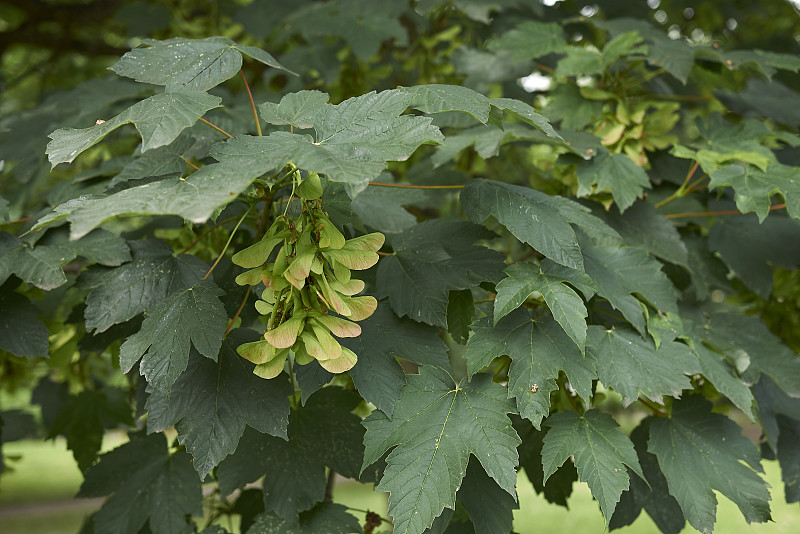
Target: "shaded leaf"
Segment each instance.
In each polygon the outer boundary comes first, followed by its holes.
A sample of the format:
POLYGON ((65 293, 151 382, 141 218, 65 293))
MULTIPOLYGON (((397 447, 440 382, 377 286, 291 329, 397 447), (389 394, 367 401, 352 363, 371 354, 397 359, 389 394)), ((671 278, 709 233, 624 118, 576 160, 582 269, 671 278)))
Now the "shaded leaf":
POLYGON ((535 21, 526 21, 487 43, 487 49, 495 51, 509 51, 515 59, 525 59, 529 60, 538 58, 548 54, 562 52, 566 47, 566 42, 561 25, 556 23, 546 23, 535 21))
POLYGON ((38 312, 26 297, 12 291, 8 291, 8 286, 3 286, 0 295, 0 349, 21 357, 48 357, 49 341, 49 332, 44 323, 37 318, 38 312))
POLYGON ((244 342, 252 341, 257 337, 249 331, 234 330, 223 344, 218 357, 210 359, 192 351, 187 370, 177 378, 168 397, 150 387, 146 408, 148 412, 148 432, 158 432, 175 425, 178 432, 178 439, 193 457, 194 467, 203 478, 227 456, 235 451, 246 425, 265 433, 285 439, 289 412, 288 397, 292 391, 284 379, 263 380, 252 374, 253 365, 238 356, 235 347, 244 342))
POLYGON ((576 270, 583 271, 583 260, 575 233, 570 224, 576 224, 590 231, 605 233, 616 237, 615 232, 598 219, 588 213, 589 209, 563 197, 552 197, 530 188, 515 186, 483 179, 476 179, 469 182, 460 194, 462 208, 473 221, 481 223, 492 215, 521 241, 526 243, 553 261, 576 270))
POLYGON ((650 438, 648 442, 648 451, 657 456, 660 468, 666 478, 670 493, 678 502, 688 522, 699 531, 712 532, 715 521, 717 500, 713 490, 720 492, 737 504, 748 522, 764 522, 770 519, 769 501, 770 497, 766 484, 754 470, 762 471, 757 447, 747 438, 742 436, 740 427, 723 415, 711 413, 711 406, 709 402, 694 395, 673 403, 671 418, 655 420, 650 425, 650 438))
POLYGON ((603 152, 587 162, 582 162, 579 166, 577 173, 578 177, 578 196, 587 196, 603 190, 610 191, 621 214, 628 209, 645 190, 651 187, 649 178, 643 168, 635 163, 631 158, 624 154, 610 154, 603 152))
POLYGON ((500 534, 507 534, 511 532, 513 519, 512 510, 519 508, 516 498, 505 491, 486 473, 474 456, 470 456, 466 474, 457 493, 457 499, 464 507, 469 515, 476 532, 488 532, 500 534))
POLYGON ((153 309, 171 294, 192 287, 201 280, 207 270, 206 264, 194 256, 186 255, 174 256, 171 248, 164 242, 151 240, 129 242, 133 260, 117 268, 98 272, 87 283, 92 289, 86 299, 86 309, 84 313, 87 330, 105 331, 112 325, 124 322, 145 311, 153 309))
POLYGON ((344 505, 328 502, 319 504, 309 511, 301 513, 299 519, 295 521, 283 519, 273 514, 264 513, 256 517, 254 524, 248 529, 246 534, 315 534, 319 533, 334 534, 357 534, 363 532, 356 517, 350 515, 344 505))
POLYGON ((450 369, 444 342, 438 337, 438 329, 427 325, 417 323, 409 319, 398 318, 391 310, 387 301, 381 300, 374 314, 364 321, 358 322, 362 330, 361 334, 354 338, 344 338, 337 340, 358 355, 358 360, 354 368, 349 371, 355 386, 364 399, 374 404, 378 409, 391 416, 405 381, 405 375, 402 368, 395 358, 399 357, 423 365, 431 365, 445 370, 450 369))
POLYGON ((219 297, 224 294, 211 280, 201 280, 196 285, 172 294, 148 312, 139 332, 130 337, 121 345, 119 358, 121 370, 127 374, 141 358, 140 372, 147 380, 149 384, 167 394, 175 381, 186 368, 191 347, 207 358, 216 360, 221 346, 226 327, 227 315, 219 297))
POLYGON ((578 473, 572 461, 567 461, 552 474, 545 483, 542 462, 542 456, 543 438, 547 431, 535 429, 530 421, 512 415, 512 421, 515 429, 522 440, 522 444, 518 448, 520 459, 520 464, 537 494, 543 494, 547 501, 568 508, 567 499, 572 495, 574 482, 578 481, 578 473))
POLYGON ((78 497, 96 497, 111 496, 93 517, 93 533, 98 534, 137 534, 149 522, 149 529, 154 534, 173 534, 194 532, 193 525, 186 520, 188 516, 199 516, 203 514, 201 484, 197 474, 191 466, 189 453, 181 452, 170 454, 165 436, 161 434, 146 436, 130 434, 131 441, 101 456, 101 460, 87 472, 78 497))
POLYGON ((472 245, 478 240, 493 237, 492 233, 479 226, 468 223, 433 220, 418 224, 394 238, 391 243, 396 254, 384 258, 379 262, 377 284, 380 297, 388 297, 393 310, 400 316, 407 316, 417 321, 445 327, 447 323, 447 308, 450 290, 466 289, 484 281, 497 282, 503 267, 503 255, 484 247, 472 245))

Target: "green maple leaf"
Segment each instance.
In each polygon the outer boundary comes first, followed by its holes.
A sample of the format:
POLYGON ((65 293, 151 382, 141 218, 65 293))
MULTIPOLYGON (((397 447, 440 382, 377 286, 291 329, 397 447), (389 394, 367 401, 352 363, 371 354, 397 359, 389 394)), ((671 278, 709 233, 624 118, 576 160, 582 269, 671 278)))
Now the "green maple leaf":
POLYGON ((66 218, 71 224, 70 239, 78 239, 105 222, 119 216, 175 214, 198 224, 205 222, 218 208, 231 202, 256 178, 264 172, 249 160, 238 160, 231 164, 209 164, 185 179, 180 177, 168 177, 101 196, 78 197, 59 205, 49 214, 40 219, 33 229, 37 229, 66 218))
POLYGON ((297 129, 312 128, 315 116, 326 106, 329 96, 325 93, 314 90, 305 90, 283 96, 279 103, 264 103, 258 106, 259 113, 266 122, 275 125, 291 125, 297 129))
POLYGON ((630 323, 642 334, 646 333, 642 299, 663 311, 677 313, 676 295, 672 284, 661 269, 661 264, 646 252, 640 248, 612 245, 599 246, 587 240, 581 240, 586 272, 596 285, 598 295, 606 298, 615 309, 619 310, 630 323))
MULTIPOLYGON (((408 108, 412 95, 403 89, 371 93, 348 99, 337 105, 318 105, 319 101, 300 117, 302 125, 312 124, 315 136, 280 131, 259 137, 243 136, 230 140, 216 149, 211 155, 223 162, 239 162, 259 169, 259 174, 282 167, 291 160, 299 168, 324 174, 329 180, 345 183, 353 196, 364 189, 369 181, 377 177, 385 168, 386 162, 406 159, 423 143, 439 143, 444 139, 438 128, 432 125, 429 118, 401 114, 408 108)), ((267 108, 274 114, 289 115, 297 106, 297 95, 285 95, 276 108, 267 108)))
POLYGON ((503 317, 518 307, 535 292, 540 293, 554 317, 583 353, 586 339, 586 318, 588 314, 582 299, 567 283, 579 289, 587 300, 595 294, 593 281, 584 273, 557 264, 545 258, 539 266, 528 263, 517 263, 506 268, 507 277, 496 286, 497 293, 494 305, 494 318, 495 324, 503 317))
POLYGON ((288 420, 290 388, 284 379, 264 380, 252 374, 253 365, 238 356, 236 348, 239 344, 257 339, 256 335, 248 331, 234 331, 224 343, 218 357, 202 357, 196 352, 192 352, 187 370, 177 378, 168 397, 151 387, 146 407, 148 411, 148 432, 161 431, 175 425, 178 432, 178 440, 192 454, 194 467, 203 478, 228 455, 235 451, 246 425, 265 433, 285 439, 288 420))
POLYGON ((391 310, 387 301, 382 300, 373 316, 359 322, 362 330, 360 335, 354 338, 341 338, 339 342, 357 354, 358 360, 355 366, 349 372, 355 386, 364 399, 374 404, 378 409, 391 416, 405 381, 405 373, 397 361, 398 357, 423 365, 430 365, 449 370, 449 363, 444 342, 438 336, 438 328, 417 323, 409 319, 400 319, 391 310))
POLYGON ((162 41, 147 39, 142 40, 143 47, 134 49, 126 53, 111 69, 119 75, 128 77, 140 82, 166 86, 166 91, 171 92, 183 90, 205 91, 236 75, 242 66, 242 52, 266 65, 291 73, 268 53, 256 47, 240 45, 225 37, 211 37, 203 39, 174 38, 162 41))
POLYGON ((247 530, 246 534, 359 534, 363 532, 357 518, 347 512, 346 506, 329 502, 319 504, 312 509, 302 513, 293 520, 283 519, 271 513, 264 513, 256 516, 254 524, 247 530))
POLYGON ((467 361, 468 373, 474 373, 490 363, 494 358, 504 355, 510 356, 512 361, 509 371, 508 398, 515 398, 520 414, 530 420, 538 429, 543 417, 548 416, 550 405, 550 393, 558 388, 555 380, 562 369, 567 375, 573 388, 585 399, 592 397, 592 380, 596 379, 595 364, 590 354, 585 356, 552 317, 534 321, 528 311, 519 309, 513 312, 493 326, 486 320, 473 326, 474 334, 469 340, 464 357, 467 361))
POLYGON ((778 416, 778 424, 780 431, 780 436, 777 442, 777 456, 781 469, 782 475, 782 479, 785 485, 786 503, 792 503, 800 501, 800 487, 798 487, 798 481, 800 481, 800 451, 797 444, 800 443, 800 421, 783 416, 778 416))
POLYGON ((141 358, 140 372, 147 380, 149 384, 167 394, 175 381, 186 368, 189 360, 189 353, 192 346, 205 357, 216 361, 226 328, 227 315, 219 297, 225 293, 209 280, 202 280, 193 286, 172 294, 148 312, 139 332, 128 338, 120 348, 120 368, 127 374, 141 358))
POLYGON ((0 295, 0 350, 22 357, 48 357, 49 339, 49 331, 43 322, 37 318, 38 313, 34 305, 23 296, 12 291, 7 291, 8 287, 3 286, 0 295))
POLYGON ((700 532, 712 532, 715 521, 717 500, 714 491, 718 491, 736 503, 748 522, 764 522, 770 519, 769 501, 770 497, 767 485, 755 471, 762 472, 759 451, 755 444, 742 434, 739 426, 723 415, 711 413, 711 404, 702 398, 691 396, 673 404, 670 418, 653 421, 650 426, 649 452, 657 456, 659 465, 667 481, 670 493, 678 502, 688 522, 700 532))
POLYGON ((490 216, 494 217, 521 241, 526 243, 550 259, 562 265, 580 271, 584 270, 583 259, 576 235, 570 224, 575 224, 591 232, 597 232, 613 237, 618 234, 599 219, 589 214, 589 209, 563 197, 553 197, 530 188, 511 185, 499 182, 482 179, 477 179, 469 182, 462 191, 460 197, 463 210, 474 222, 481 223, 490 216))
POLYGON ((776 383, 768 377, 761 377, 753 387, 753 394, 757 402, 759 419, 764 435, 773 451, 779 451, 780 429, 779 418, 784 417, 800 421, 800 399, 790 397, 778 387, 776 383))
POLYGON ((387 450, 393 448, 387 459, 387 467, 376 491, 389 491, 389 512, 394 518, 394 532, 406 534, 421 534, 445 508, 455 509, 455 495, 465 475, 470 453, 474 454, 486 472, 507 494, 514 495, 518 457, 516 448, 520 441, 505 414, 514 411, 513 404, 508 400, 503 387, 492 383, 490 375, 476 375, 471 382, 456 384, 448 374, 435 368, 421 367, 419 375, 410 375, 390 420, 380 411, 373 412, 363 423, 367 430, 364 437, 365 451, 362 469, 380 459, 387 450))
POLYGON ((289 414, 288 441, 249 430, 244 435, 235 452, 221 463, 217 471, 221 491, 225 496, 238 488, 265 475, 263 491, 265 510, 287 520, 295 519, 299 511, 309 510, 325 496, 326 465, 347 477, 358 478, 363 448, 362 439, 365 432, 359 417, 351 413, 359 403, 357 395, 337 387, 327 387, 311 396, 305 406, 289 414))
POLYGON ((705 340, 722 352, 742 370, 742 379, 749 384, 757 382, 762 374, 768 376, 784 391, 793 396, 800 396, 800 360, 796 353, 771 332, 760 318, 729 312, 717 312, 712 315, 707 328, 705 340))
POLYGON ((487 49, 494 51, 509 51, 514 59, 525 60, 535 59, 548 54, 562 52, 566 47, 566 43, 561 25, 554 23, 544 23, 536 21, 526 21, 487 43, 487 49))
POLYGON ((96 497, 111 496, 93 517, 93 531, 97 534, 137 534, 149 522, 150 531, 154 534, 190 533, 194 531, 192 524, 187 522, 187 516, 199 516, 203 514, 201 482, 191 465, 189 455, 185 452, 170 454, 165 436, 161 434, 146 436, 131 433, 129 442, 101 456, 100 462, 88 469, 78 497, 96 497))
POLYGON ((388 297, 392 308, 399 316, 407 316, 416 321, 446 327, 449 296, 451 290, 467 289, 484 281, 497 282, 503 267, 503 255, 484 247, 472 245, 478 240, 491 238, 495 235, 479 226, 464 222, 449 222, 438 219, 417 224, 391 240, 395 254, 384 258, 379 263, 377 284, 380 297, 388 297))
POLYGON ((578 475, 573 462, 566 462, 560 467, 545 482, 542 461, 542 455, 543 439, 548 430, 538 430, 534 428, 530 421, 512 415, 513 426, 522 440, 522 444, 518 448, 520 459, 520 464, 537 494, 542 494, 548 502, 568 508, 567 499, 572 495, 574 482, 578 481, 578 475))
POLYGON ((82 256, 94 262, 109 266, 117 266, 129 260, 131 256, 125 241, 112 233, 100 230, 91 233, 75 241, 69 241, 63 228, 48 233, 35 244, 4 232, 0 232, 0 285, 13 273, 24 281, 45 290, 51 290, 66 283, 67 279, 61 267, 78 257, 82 256))
POLYGON ((149 150, 126 164, 122 169, 110 182, 108 186, 113 187, 123 182, 151 177, 157 177, 175 173, 182 173, 186 167, 186 163, 182 158, 184 154, 192 148, 194 141, 189 135, 180 136, 169 145, 149 150))
POLYGON ((222 98, 199 91, 181 91, 183 92, 157 94, 132 106, 118 115, 106 121, 98 120, 95 125, 84 129, 62 128, 51 133, 46 152, 52 167, 64 162, 72 162, 78 155, 104 138, 107 134, 125 124, 133 123, 142 137, 142 152, 171 144, 183 130, 191 126, 209 110, 220 106, 222 98))
POLYGON ((114 269, 95 272, 89 276, 86 285, 92 289, 86 299, 85 317, 87 330, 105 331, 112 325, 124 322, 147 310, 151 310, 172 293, 192 287, 201 280, 207 270, 206 264, 194 256, 184 255, 175 256, 170 246, 161 241, 147 240, 129 242, 133 260, 114 269))
POLYGON ((580 163, 577 173, 578 177, 578 190, 577 194, 579 197, 591 195, 598 190, 609 190, 621 214, 628 209, 643 193, 644 189, 651 189, 650 181, 644 169, 624 154, 610 154, 605 150, 589 161, 580 163))
POLYGON ((709 189, 725 186, 733 187, 735 193, 734 198, 738 209, 743 213, 755 212, 762 223, 769 213, 772 196, 778 194, 782 195, 789 214, 794 218, 800 218, 800 168, 772 162, 763 170, 755 166, 729 165, 723 167, 710 173, 709 189))
POLYGON ((626 244, 644 249, 652 255, 672 263, 689 268, 689 253, 682 237, 672 223, 665 216, 658 213, 652 204, 647 202, 636 202, 622 215, 619 209, 613 208, 607 211, 599 207, 592 212, 618 232, 626 244))
MULTIPOLYGON (((378 186, 380 187, 369 187, 352 200, 350 207, 363 224, 383 233, 399 233, 417 224, 417 218, 403 207, 427 200, 429 196, 426 192, 418 189, 410 189, 378 186)), ((384 173, 376 181, 392 183, 391 175, 384 173)))
POLYGON ((568 458, 573 457, 580 479, 588 484, 592 494, 598 502, 608 525, 622 491, 629 488, 629 476, 625 465, 644 480, 644 476, 633 445, 624 433, 618 430, 618 425, 610 415, 591 410, 580 416, 571 411, 556 413, 547 418, 544 424, 550 428, 545 436, 542 451, 542 461, 545 482, 568 458))
POLYGON ((741 162, 752 164, 764 170, 776 160, 774 152, 761 144, 764 139, 772 133, 763 121, 751 119, 744 119, 737 123, 732 123, 724 119, 718 114, 713 114, 704 121, 698 119, 697 123, 701 136, 701 142, 693 149, 677 144, 670 153, 679 158, 690 159, 697 161, 705 172, 711 174, 716 170, 730 163, 741 162))
POLYGON ((668 492, 668 485, 664 475, 659 468, 656 456, 647 452, 647 442, 649 438, 649 425, 655 418, 649 417, 640 423, 631 433, 630 438, 634 445, 643 472, 646 477, 647 482, 637 477, 631 477, 629 489, 623 493, 609 524, 609 529, 613 530, 633 523, 644 509, 664 534, 678 534, 684 529, 686 521, 678 503, 668 492))
POLYGON ((657 349, 650 340, 643 339, 638 333, 624 326, 608 330, 601 326, 595 325, 589 327, 587 350, 596 360, 598 377, 604 385, 611 387, 622 395, 623 405, 628 405, 637 399, 640 391, 649 398, 660 402, 661 395, 680 396, 681 390, 693 388, 686 374, 697 370, 697 359, 687 345, 672 341, 662 342, 657 349))
POLYGON ((505 491, 486 473, 474 456, 470 456, 466 474, 458 491, 457 498, 469 515, 476 532, 488 532, 500 534, 508 534, 512 531, 513 515, 512 510, 520 508, 516 498, 505 491))
POLYGON ((93 464, 101 447, 106 428, 112 428, 120 423, 132 426, 133 418, 126 397, 126 391, 118 388, 106 387, 100 390, 85 390, 77 395, 70 395, 63 399, 63 403, 58 406, 59 412, 53 421, 48 434, 50 438, 61 434, 67 438, 67 447, 73 451, 73 455, 80 469, 85 470, 93 464))

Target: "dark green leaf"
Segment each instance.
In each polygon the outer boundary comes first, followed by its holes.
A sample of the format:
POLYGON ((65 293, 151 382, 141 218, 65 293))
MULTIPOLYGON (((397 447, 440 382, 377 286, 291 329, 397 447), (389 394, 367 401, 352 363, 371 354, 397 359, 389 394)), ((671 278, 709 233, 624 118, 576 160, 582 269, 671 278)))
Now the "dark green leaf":
POLYGON ((466 474, 457 493, 457 499, 464 507, 469 514, 476 532, 507 534, 511 531, 513 518, 512 510, 519 508, 515 496, 511 495, 502 489, 483 469, 474 456, 470 456, 466 474))
POLYGON ((562 52, 566 46, 561 25, 554 23, 546 23, 535 21, 527 21, 506 32, 496 39, 487 42, 487 48, 494 51, 502 50, 512 52, 514 58, 532 60, 548 54, 562 52))
POLYGON ((211 37, 204 39, 174 38, 162 41, 144 39, 141 43, 147 46, 129 51, 110 69, 120 75, 128 77, 140 82, 166 86, 168 92, 191 90, 205 91, 236 75, 242 66, 242 53, 247 55, 269 66, 287 71, 271 55, 255 47, 239 45, 230 39, 222 37, 211 37))
POLYGON ((69 241, 66 231, 58 229, 48 233, 34 245, 5 232, 0 232, 0 283, 4 282, 10 274, 15 274, 26 282, 45 290, 50 290, 60 286, 68 281, 61 267, 78 257, 82 256, 94 262, 109 266, 120 265, 130 259, 130 252, 125 242, 117 236, 102 230, 92 232, 75 241, 69 241))
POLYGON ((284 96, 279 103, 266 103, 259 105, 259 113, 266 122, 276 125, 291 125, 296 128, 304 129, 312 127, 316 116, 325 106, 329 97, 325 92, 304 90, 284 96))
POLYGON ((200 480, 191 465, 191 457, 185 452, 169 453, 166 437, 162 434, 146 436, 131 433, 131 441, 102 456, 100 462, 87 472, 78 497, 96 497, 111 496, 93 517, 94 534, 137 534, 148 522, 152 534, 179 534, 194 532, 193 525, 187 521, 187 516, 200 516, 203 512, 200 480))
POLYGON ((767 376, 762 376, 753 387, 753 394, 757 402, 759 419, 769 446, 775 451, 779 450, 780 429, 777 418, 781 415, 800 421, 800 399, 790 397, 778 387, 776 383, 767 376))
POLYGON ((586 339, 586 322, 587 312, 583 300, 567 283, 579 289, 587 300, 595 293, 594 284, 586 274, 557 264, 545 258, 539 266, 528 263, 516 263, 505 269, 508 277, 498 284, 494 307, 494 318, 495 324, 504 316, 521 305, 530 296, 535 292, 540 293, 554 317, 583 353, 586 339))
POLYGON ((661 269, 661 264, 643 250, 635 247, 621 247, 614 245, 599 246, 583 239, 581 243, 583 252, 586 272, 594 282, 599 295, 606 298, 614 308, 620 311, 624 316, 641 334, 645 335, 644 303, 638 297, 665 312, 677 313, 676 293, 673 286, 661 269))
POLYGON ((588 161, 580 164, 577 172, 578 178, 578 196, 587 196, 603 190, 610 191, 621 214, 634 203, 638 197, 642 196, 644 189, 651 189, 649 178, 643 168, 635 163, 631 158, 624 154, 609 154, 605 152, 588 161))
POLYGON ((36 309, 26 297, 12 291, 7 291, 8 286, 3 286, 0 295, 0 350, 7 351, 17 356, 26 357, 48 357, 49 339, 49 333, 47 327, 38 318, 36 309))
POLYGON ((480 224, 492 215, 521 241, 530 245, 539 252, 557 263, 583 272, 583 260, 575 233, 570 224, 576 224, 590 231, 606 233, 616 237, 616 233, 595 217, 588 214, 589 209, 562 197, 552 197, 530 188, 522 187, 481 179, 471 181, 461 192, 461 206, 470 218, 480 224))
POLYGON ((778 449, 777 456, 781 467, 782 475, 782 479, 785 485, 785 497, 787 503, 792 503, 800 501, 800 447, 797 446, 800 441, 800 421, 783 416, 778 416, 778 424, 780 431, 780 436, 778 440, 778 449))
POLYGON ((270 513, 265 513, 257 516, 255 522, 246 534, 357 534, 362 532, 358 519, 346 512, 348 508, 340 504, 327 502, 321 503, 310 510, 300 514, 299 520, 287 520, 270 513))
POLYGON ((394 532, 421 534, 445 508, 455 508, 455 495, 465 474, 470 453, 476 456, 485 470, 503 490, 513 495, 516 482, 517 446, 520 442, 506 415, 515 409, 501 386, 492 383, 490 375, 476 375, 470 383, 456 384, 448 374, 435 368, 421 367, 419 375, 410 375, 390 421, 382 412, 374 411, 363 423, 367 430, 364 438, 365 450, 363 468, 371 465, 389 449, 394 448, 387 458, 387 466, 377 490, 390 492, 389 512, 394 518, 394 532))
POLYGON ((127 374, 141 358, 140 374, 145 377, 150 385, 167 394, 175 381, 187 367, 191 346, 205 357, 216 361, 226 328, 227 315, 219 297, 224 294, 211 280, 202 280, 193 286, 172 294, 149 311, 138 333, 130 337, 121 345, 119 358, 121 370, 127 374))
POLYGON ((630 328, 620 327, 608 330, 602 326, 592 325, 589 329, 587 344, 587 350, 596 360, 598 378, 605 385, 611 387, 622 395, 622 403, 627 406, 638 398, 640 392, 651 399, 660 402, 663 395, 679 397, 683 389, 691 389, 691 384, 686 374, 695 370, 697 366, 696 358, 687 345, 673 341, 662 342, 657 350, 650 340, 644 339, 630 328))
POLYGON ((754 470, 762 471, 757 447, 747 438, 741 434, 741 428, 723 415, 710 413, 711 404, 703 399, 691 396, 673 404, 671 418, 653 421, 650 426, 650 437, 647 450, 658 457, 658 463, 667 481, 670 493, 678 502, 688 522, 699 531, 712 532, 715 521, 717 500, 714 491, 718 491, 736 503, 748 522, 764 522, 770 519, 769 503, 770 497, 765 483, 754 470))
POLYGON ((763 170, 754 166, 728 165, 710 173, 709 189, 725 186, 733 187, 735 193, 734 198, 738 209, 744 213, 755 212, 759 218, 759 222, 763 222, 769 212, 772 197, 777 194, 781 195, 786 205, 789 215, 794 218, 800 218, 800 168, 784 165, 776 162, 770 164, 763 170))
POLYGON ((522 444, 518 448, 520 459, 520 466, 524 469, 527 476, 537 494, 543 494, 547 501, 561 506, 568 507, 567 500, 571 495, 573 490, 573 485, 578 479, 577 471, 572 461, 566 462, 551 475, 545 483, 542 462, 542 454, 543 440, 546 430, 536 430, 528 420, 512 416, 513 425, 522 440, 522 444))
POLYGON ((598 502, 608 525, 622 491, 629 488, 629 477, 625 465, 644 480, 644 476, 632 443, 618 428, 617 424, 610 415, 591 410, 580 416, 571 411, 556 413, 547 418, 544 424, 551 428, 545 436, 542 451, 542 461, 545 481, 566 461, 573 457, 580 479, 588 484, 593 495, 598 502))
POLYGON ((357 338, 340 338, 339 343, 358 354, 358 360, 354 368, 349 372, 357 389, 364 399, 372 403, 387 415, 391 416, 405 380, 404 372, 395 358, 399 357, 423 365, 430 365, 444 369, 449 369, 446 346, 438 336, 438 329, 406 319, 400 319, 391 310, 386 300, 381 300, 374 314, 360 323, 363 332, 357 338))
POLYGON ((362 438, 364 433, 360 418, 350 413, 358 403, 357 397, 339 388, 327 387, 314 394, 303 407, 289 415, 288 442, 247 429, 235 452, 221 463, 217 471, 221 491, 224 495, 266 474, 264 481, 264 501, 266 510, 288 520, 296 518, 297 512, 307 510, 325 497, 325 465, 346 476, 357 477, 363 452, 362 438))
POLYGON ((469 337, 469 327, 475 312, 475 307, 471 290, 466 289, 455 291, 450 291, 447 312, 447 327, 450 334, 457 343, 466 344, 469 337))
POLYGON ((630 489, 622 494, 621 500, 612 517, 609 526, 610 530, 631 524, 639 515, 643 508, 651 516, 663 534, 677 534, 682 531, 685 525, 683 514, 676 500, 668 492, 667 481, 659 468, 657 459, 654 455, 647 452, 647 443, 649 436, 649 425, 653 418, 651 417, 641 422, 631 434, 630 438, 633 443, 644 473, 647 478, 647 482, 637 477, 631 477, 630 484, 630 489))
POLYGON ((688 267, 688 253, 687 248, 678 232, 668 219, 656 211, 652 204, 645 202, 636 202, 622 215, 618 209, 613 208, 608 211, 596 209, 592 212, 602 219, 618 232, 626 244, 641 248, 653 255, 669 262, 688 267))
POLYGON ((163 242, 154 241, 133 241, 129 243, 133 257, 132 261, 114 269, 102 271, 91 277, 90 284, 92 290, 86 299, 85 317, 87 330, 103 331, 115 324, 124 322, 145 311, 153 309, 171 294, 191 287, 201 280, 207 270, 205 263, 195 257, 187 255, 174 256, 171 248, 163 242))
POLYGON ((151 388, 147 403, 149 432, 161 431, 175 425, 178 432, 178 438, 194 458, 194 467, 203 478, 228 455, 235 451, 246 424, 264 433, 286 439, 289 408, 288 397, 292 392, 285 379, 264 380, 252 374, 253 365, 241 358, 236 351, 237 345, 257 338, 249 331, 236 330, 232 332, 223 344, 218 357, 210 359, 192 351, 187 369, 174 383, 169 397, 151 388))
POLYGON ((84 129, 59 129, 48 135, 52 139, 46 147, 50 163, 54 167, 60 163, 73 161, 79 154, 104 138, 107 134, 125 124, 133 123, 142 137, 142 152, 171 144, 183 130, 191 126, 209 110, 219 106, 222 98, 199 91, 183 91, 179 92, 158 94, 136 104, 111 119, 104 121, 100 118, 95 125, 84 129))
POLYGON ((407 316, 414 320, 444 327, 447 323, 447 308, 450 290, 466 289, 484 281, 497 282, 503 267, 503 255, 484 247, 472 245, 478 240, 491 238, 495 235, 478 226, 469 223, 434 220, 421 223, 407 230, 393 239, 391 244, 396 254, 380 260, 378 271, 378 291, 381 298, 388 297, 393 310, 400 316, 407 316))
POLYGON ((492 327, 488 322, 473 327, 475 334, 470 338, 464 357, 467 361, 467 368, 470 373, 474 373, 490 363, 492 359, 504 355, 511 356, 512 362, 509 371, 508 396, 515 398, 520 414, 530 420, 538 428, 543 418, 549 414, 551 392, 558 388, 556 381, 560 370, 565 371, 574 389, 585 399, 591 398, 592 380, 596 378, 595 363, 591 355, 584 356, 575 344, 552 318, 547 317, 534 321, 527 310, 516 310, 492 327))

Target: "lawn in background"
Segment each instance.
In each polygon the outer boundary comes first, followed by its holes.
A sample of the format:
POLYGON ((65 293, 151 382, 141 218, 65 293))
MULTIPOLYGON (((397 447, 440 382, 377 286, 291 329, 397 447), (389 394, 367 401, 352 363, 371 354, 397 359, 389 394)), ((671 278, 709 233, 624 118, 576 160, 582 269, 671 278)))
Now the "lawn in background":
MULTIPOLYGON (((83 479, 63 439, 52 441, 22 441, 5 444, 3 448, 6 456, 21 456, 20 460, 10 462, 14 472, 0 477, 0 533, 5 534, 77 534, 84 518, 99 506, 98 501, 72 500, 83 479)), ((519 484, 520 509, 514 512, 514 530, 522 534, 577 532, 588 534, 603 534, 605 525, 602 516, 586 485, 582 483, 576 484, 569 510, 546 502, 543 497, 536 495, 527 479, 523 476, 519 484)), ((719 494, 718 521, 715 531, 724 534, 795 534, 800 532, 800 504, 786 504, 779 470, 776 462, 764 462, 767 480, 773 487, 772 513, 775 523, 748 525, 735 505, 719 494)), ((344 481, 334 488, 334 501, 363 510, 369 509, 386 517, 386 501, 383 495, 374 493, 371 486, 344 481)), ((644 512, 633 525, 613 532, 621 534, 658 534, 658 529, 644 512)), ((125 441, 124 434, 110 434, 104 441, 104 449, 109 450, 125 441)), ((696 532, 687 526, 685 533, 696 532)), ((364 513, 355 513, 363 521, 364 513)), ((229 527, 224 520, 221 525, 229 527)))

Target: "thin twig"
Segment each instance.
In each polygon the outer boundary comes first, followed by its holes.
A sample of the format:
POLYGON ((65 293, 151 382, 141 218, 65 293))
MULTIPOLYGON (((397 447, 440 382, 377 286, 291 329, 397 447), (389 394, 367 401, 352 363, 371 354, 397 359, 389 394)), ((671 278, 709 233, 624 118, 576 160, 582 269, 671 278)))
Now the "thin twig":
POLYGON ((227 337, 228 334, 233 327, 237 318, 238 318, 242 311, 251 291, 252 286, 248 286, 243 299, 240 304, 224 334, 224 337, 227 337))
POLYGON ((203 278, 203 280, 207 279, 216 267, 221 260, 230 244, 236 232, 241 224, 249 213, 253 206, 251 205, 241 218, 231 233, 228 240, 214 263, 206 274, 203 278))
MULTIPOLYGON (((361 509, 352 507, 350 506, 346 506, 347 509, 353 511, 367 514, 368 513, 375 513, 368 510, 361 509)), ((378 515, 378 514, 374 514, 377 515, 384 522, 390 525, 393 525, 393 522, 389 519, 378 515)))
POLYGON ((256 108, 252 94, 248 83, 242 69, 240 69, 240 73, 247 91, 250 102, 255 120, 258 136, 262 136, 262 132, 256 108))
POLYGON ((685 195, 685 191, 691 179, 698 168, 699 162, 694 161, 689 170, 682 184, 669 196, 655 205, 656 208, 660 208, 670 202, 685 195))
POLYGON ((195 246, 201 239, 207 235, 212 231, 227 223, 237 219, 237 217, 231 217, 220 222, 208 229, 192 242, 190 245, 177 254, 185 254, 195 246))
MULTIPOLYGON (((738 210, 724 210, 722 211, 691 212, 686 213, 668 214, 664 216, 667 218, 677 218, 694 217, 705 216, 728 215, 740 215, 745 214, 738 210)), ((770 207, 769 210, 772 211, 786 208, 786 203, 782 204, 778 204, 770 207)))
POLYGON ((201 117, 200 116, 199 120, 210 126, 223 134, 229 138, 234 138, 234 136, 225 131, 224 130, 205 119, 201 117))
POLYGON ((369 185, 373 186, 390 187, 397 188, 420 189, 459 189, 465 187, 465 185, 432 185, 428 186, 424 185, 418 185, 398 184, 375 182, 369 182, 368 186, 369 185))
POLYGON ((199 167, 190 161, 190 160, 183 156, 180 156, 183 161, 187 164, 192 167, 196 170, 200 170, 200 167, 199 167))
POLYGON ((667 414, 663 411, 659 409, 654 405, 647 400, 641 397, 638 397, 639 402, 655 414, 661 417, 667 417, 667 414))
POLYGON ((32 216, 28 216, 30 217, 26 217, 19 219, 14 220, 7 222, 0 222, 0 226, 8 225, 12 225, 32 220, 34 217, 32 216))

